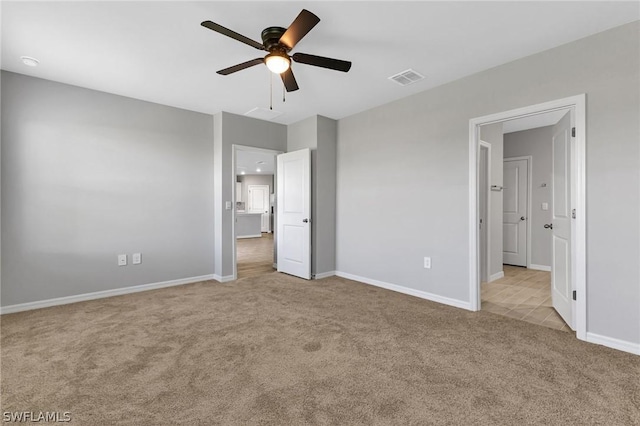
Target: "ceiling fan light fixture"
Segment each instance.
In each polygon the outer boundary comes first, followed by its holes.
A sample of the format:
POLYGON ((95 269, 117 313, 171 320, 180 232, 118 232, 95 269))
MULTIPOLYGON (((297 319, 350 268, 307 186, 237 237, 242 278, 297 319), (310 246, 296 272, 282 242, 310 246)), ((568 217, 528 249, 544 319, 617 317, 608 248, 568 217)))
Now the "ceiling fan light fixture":
POLYGON ((267 66, 272 72, 277 74, 281 74, 289 69, 290 65, 290 60, 287 55, 279 52, 272 52, 266 56, 265 61, 267 66))

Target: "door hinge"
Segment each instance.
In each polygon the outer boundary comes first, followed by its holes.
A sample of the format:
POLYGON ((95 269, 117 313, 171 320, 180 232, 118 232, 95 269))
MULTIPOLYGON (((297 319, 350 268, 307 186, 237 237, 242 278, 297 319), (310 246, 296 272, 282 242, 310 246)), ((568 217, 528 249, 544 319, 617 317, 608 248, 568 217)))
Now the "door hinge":
POLYGON ((574 301, 577 300, 577 292, 574 290, 572 293, 572 297, 574 301))
POLYGON ((574 127, 572 127, 571 134, 572 137, 575 137, 576 135, 576 128, 574 127))
POLYGON ((572 209, 572 218, 575 219, 576 219, 576 209, 572 209))

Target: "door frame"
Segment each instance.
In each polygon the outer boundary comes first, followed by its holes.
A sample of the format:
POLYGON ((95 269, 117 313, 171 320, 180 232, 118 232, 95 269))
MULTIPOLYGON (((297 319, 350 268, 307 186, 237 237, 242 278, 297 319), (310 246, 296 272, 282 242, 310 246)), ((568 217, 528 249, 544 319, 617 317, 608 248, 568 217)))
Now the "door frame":
MULTIPOLYGON (((491 171, 492 163, 491 159, 492 151, 492 147, 490 143, 480 140, 478 147, 478 156, 480 153, 480 149, 487 149, 487 162, 486 167, 487 173, 487 184, 485 206, 486 204, 486 221, 485 225, 486 235, 485 247, 479 247, 480 250, 485 250, 486 256, 485 267, 487 278, 486 282, 490 282, 491 274, 491 249, 492 245, 491 234, 491 198, 492 200, 491 191, 491 182, 492 176, 491 171)), ((478 161, 480 161, 480 157, 479 155, 478 161)), ((481 194, 479 190, 477 194, 481 194)), ((482 282, 482 277, 479 278, 482 282)))
MULTIPOLYGON (((235 192, 236 174, 236 161, 237 151, 244 151, 270 153, 276 156, 285 152, 281 151, 255 147, 236 144, 232 144, 232 165, 231 169, 232 179, 232 225, 231 230, 233 238, 232 239, 232 246, 233 280, 237 280, 237 241, 235 229, 236 219, 236 196, 235 192)), ((274 173, 273 177, 274 183, 277 178, 277 161, 274 165, 274 173)), ((277 239, 276 230, 273 229, 274 238, 273 243, 275 248, 277 239)), ((277 213, 274 208, 274 223, 277 223, 277 213)), ((276 189, 274 184, 274 194, 276 189)))
POLYGON ((532 162, 533 161, 532 156, 507 157, 503 157, 503 166, 505 161, 510 161, 527 160, 527 194, 526 225, 526 236, 527 240, 526 245, 526 267, 530 268, 532 264, 531 261, 531 240, 532 230, 531 226, 532 218, 532 171, 533 167, 532 162))
POLYGON ((587 315, 586 255, 586 118, 586 94, 574 96, 469 119, 469 280, 470 310, 478 311, 481 305, 479 262, 478 207, 478 174, 480 126, 559 110, 574 111, 576 135, 573 139, 574 154, 571 160, 571 189, 575 202, 571 209, 577 210, 571 237, 572 242, 571 251, 572 289, 577 292, 577 299, 574 303, 573 308, 576 320, 576 337, 581 340, 586 340, 587 315))

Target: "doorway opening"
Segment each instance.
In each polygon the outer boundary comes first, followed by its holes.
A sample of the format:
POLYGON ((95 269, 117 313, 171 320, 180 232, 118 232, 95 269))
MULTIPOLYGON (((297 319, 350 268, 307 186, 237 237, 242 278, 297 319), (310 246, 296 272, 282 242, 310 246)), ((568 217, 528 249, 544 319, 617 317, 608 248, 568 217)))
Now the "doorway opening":
POLYGON ((276 156, 283 152, 246 146, 233 145, 233 172, 234 176, 233 205, 233 233, 234 279, 263 275, 274 272, 276 267, 276 238, 275 231, 277 222, 275 205, 276 181, 276 156))
POLYGON ((586 340, 585 167, 585 95, 572 97, 470 120, 470 293, 472 310, 484 309, 559 329, 574 329, 579 339, 586 340), (545 143, 546 154, 535 151, 525 137, 531 129, 544 129, 549 138, 545 143))

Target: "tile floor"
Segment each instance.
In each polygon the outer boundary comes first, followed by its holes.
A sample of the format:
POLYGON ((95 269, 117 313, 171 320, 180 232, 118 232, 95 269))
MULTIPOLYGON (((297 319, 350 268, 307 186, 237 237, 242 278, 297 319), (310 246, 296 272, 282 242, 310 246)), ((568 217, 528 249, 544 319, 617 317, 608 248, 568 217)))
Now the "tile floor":
POLYGON ((504 278, 488 283, 481 283, 481 309, 498 314, 563 331, 571 331, 561 318, 552 307, 550 287, 550 272, 538 271, 516 266, 504 265, 504 278))

